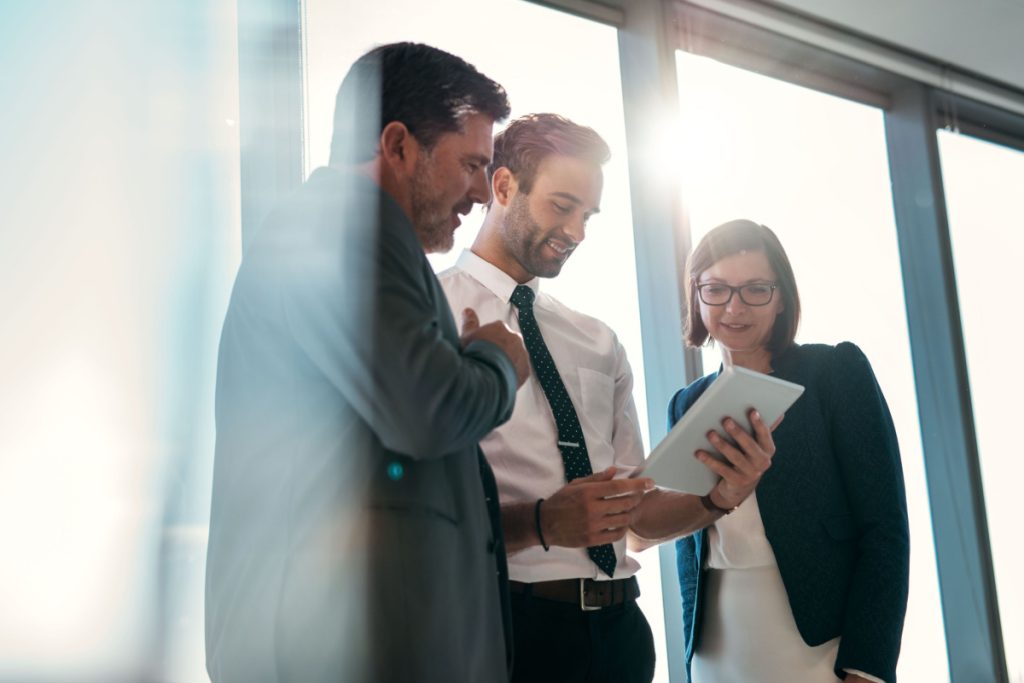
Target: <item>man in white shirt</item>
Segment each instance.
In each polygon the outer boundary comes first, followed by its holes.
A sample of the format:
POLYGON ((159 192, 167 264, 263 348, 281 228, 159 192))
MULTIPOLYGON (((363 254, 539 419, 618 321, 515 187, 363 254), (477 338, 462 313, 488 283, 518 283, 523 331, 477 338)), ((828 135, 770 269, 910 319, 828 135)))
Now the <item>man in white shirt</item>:
POLYGON ((572 310, 539 290, 539 277, 554 277, 584 238, 587 220, 598 212, 603 182, 601 167, 611 155, 606 143, 592 130, 550 113, 517 119, 495 138, 491 178, 492 202, 473 248, 439 278, 454 312, 468 320, 498 320, 523 333, 534 371, 518 392, 513 417, 480 442, 498 480, 511 583, 514 642, 513 681, 651 681, 654 670, 654 651, 650 628, 636 604, 638 563, 625 552, 627 531, 641 548, 705 527, 747 498, 768 466, 774 449, 768 429, 757 420, 756 440, 731 423, 725 426, 742 448, 722 446, 731 466, 699 456, 724 478, 708 497, 697 497, 654 489, 651 480, 626 478, 645 458, 632 394, 632 375, 623 347, 605 323, 572 310))

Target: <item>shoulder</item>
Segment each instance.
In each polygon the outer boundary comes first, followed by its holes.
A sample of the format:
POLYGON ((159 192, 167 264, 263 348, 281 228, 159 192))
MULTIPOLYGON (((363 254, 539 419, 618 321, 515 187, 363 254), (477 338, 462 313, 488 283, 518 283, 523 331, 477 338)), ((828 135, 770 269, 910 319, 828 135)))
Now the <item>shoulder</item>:
POLYGON ((469 296, 485 288, 470 272, 457 265, 454 265, 436 274, 438 281, 448 297, 469 296))
POLYGON ((878 384, 868 358, 856 344, 845 340, 835 345, 819 344, 808 344, 793 347, 779 357, 776 369, 779 377, 805 386, 807 395, 831 406, 845 405, 853 395, 860 395, 878 384))
POLYGON ((823 371, 829 373, 841 372, 870 366, 865 354, 855 343, 844 341, 835 345, 823 344, 806 344, 794 345, 779 355, 774 362, 776 370, 783 378, 800 376, 805 377, 817 375, 823 371))
POLYGON ((814 343, 812 344, 795 344, 778 355, 772 362, 777 371, 787 368, 828 363, 831 359, 835 351, 835 347, 828 344, 814 343))
POLYGON ((837 367, 849 369, 864 368, 870 368, 870 363, 867 357, 861 349, 855 344, 847 340, 836 345, 833 350, 833 361, 837 367))
POLYGON ((670 420, 674 422, 679 419, 710 385, 714 380, 718 374, 716 371, 698 379, 676 392, 669 403, 669 414, 670 420))
POLYGON ((610 338, 618 345, 617 337, 609 325, 597 318, 572 308, 568 306, 548 293, 541 291, 538 296, 535 306, 544 310, 556 317, 569 321, 578 328, 581 333, 594 339, 610 338))
POLYGON ((456 312, 465 307, 473 307, 481 317, 482 323, 490 319, 490 315, 485 311, 479 310, 481 306, 486 307, 500 303, 499 299, 467 270, 456 265, 439 272, 436 277, 451 309, 456 312))
POLYGON ((455 282, 461 278, 467 277, 467 274, 458 265, 452 266, 436 274, 440 283, 444 286, 449 283, 455 282))
POLYGON ((827 370, 828 374, 841 380, 845 376, 862 373, 871 369, 870 363, 862 350, 855 343, 844 341, 833 346, 824 344, 811 344, 796 346, 792 351, 795 361, 804 368, 822 368, 827 370))

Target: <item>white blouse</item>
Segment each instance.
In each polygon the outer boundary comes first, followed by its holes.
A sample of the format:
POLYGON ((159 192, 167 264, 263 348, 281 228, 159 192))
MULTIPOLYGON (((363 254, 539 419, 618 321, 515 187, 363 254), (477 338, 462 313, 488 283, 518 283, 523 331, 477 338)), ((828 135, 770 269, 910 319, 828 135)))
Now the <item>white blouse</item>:
POLYGON ((708 530, 709 552, 707 556, 707 567, 715 569, 743 569, 776 565, 776 559, 766 536, 755 493, 748 497, 735 511, 718 519, 708 530))
MULTIPOLYGON (((776 565, 777 561, 766 535, 756 498, 756 490, 730 514, 720 518, 707 530, 709 550, 706 561, 706 567, 712 569, 749 569, 776 565)), ((855 669, 845 668, 846 673, 857 674, 870 681, 877 683, 885 683, 883 680, 855 669)))

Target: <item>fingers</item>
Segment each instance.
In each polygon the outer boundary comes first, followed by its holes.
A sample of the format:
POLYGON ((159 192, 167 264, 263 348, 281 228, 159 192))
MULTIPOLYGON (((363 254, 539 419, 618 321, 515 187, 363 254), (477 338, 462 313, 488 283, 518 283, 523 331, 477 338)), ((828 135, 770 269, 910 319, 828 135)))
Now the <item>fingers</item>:
POLYGON ((765 453, 770 457, 775 454, 775 446, 771 433, 780 422, 782 418, 780 417, 771 428, 766 425, 757 410, 751 410, 748 415, 753 428, 754 435, 758 444, 765 453))
POLYGON ((590 530, 581 536, 580 543, 581 547, 600 545, 617 541, 624 537, 629 529, 629 525, 632 520, 632 515, 628 512, 602 517, 599 522, 592 524, 590 530))
POLYGON ((475 311, 471 308, 465 308, 462 313, 462 335, 468 334, 476 330, 480 326, 479 319, 475 311))
POLYGON ((653 480, 649 478, 644 477, 635 479, 625 478, 612 480, 601 486, 597 493, 604 498, 613 498, 629 494, 641 495, 655 486, 653 480))
POLYGON ((725 458, 725 462, 712 456, 709 452, 702 450, 696 452, 695 456, 710 469, 722 478, 717 487, 720 497, 728 506, 737 505, 745 499, 754 489, 771 464, 771 459, 775 452, 775 445, 770 431, 757 412, 752 410, 749 415, 754 434, 746 432, 733 420, 728 418, 723 421, 723 427, 732 439, 732 444, 717 432, 709 432, 708 438, 712 446, 725 458))
POLYGON ((504 323, 500 321, 493 321, 481 326, 476 312, 472 308, 467 308, 463 310, 463 326, 460 338, 462 345, 466 346, 471 342, 477 340, 487 341, 499 347, 508 357, 516 374, 516 384, 517 388, 522 386, 530 374, 530 361, 522 338, 520 334, 512 330, 504 323))
POLYGON ((592 513, 597 520, 603 525, 608 525, 608 519, 624 515, 629 515, 639 506, 643 499, 643 492, 640 492, 608 499, 603 499, 591 506, 592 513))
POLYGON ((576 479, 562 488, 545 501, 543 506, 544 516, 544 535, 549 543, 570 547, 584 547, 617 541, 625 535, 637 509, 649 488, 653 487, 653 482, 648 478, 626 479, 611 479, 616 473, 616 468, 611 467, 594 474, 576 479))
MULTIPOLYGON (((716 432, 710 432, 708 436, 710 442, 726 459, 731 465, 743 471, 760 473, 767 469, 775 449, 773 440, 767 432, 763 432, 764 438, 764 443, 757 441, 730 418, 723 420, 723 427, 736 444, 730 443, 716 432)), ((763 427, 763 423, 758 418, 757 422, 763 427)))
POLYGON ((649 478, 628 478, 612 479, 617 468, 611 467, 603 471, 588 476, 575 479, 567 485, 567 487, 584 489, 586 498, 590 500, 615 500, 621 498, 642 498, 643 494, 655 487, 653 480, 649 478))
POLYGON ((698 450, 693 455, 707 467, 720 477, 724 478, 733 476, 736 470, 731 464, 722 462, 706 451, 702 450, 698 450))

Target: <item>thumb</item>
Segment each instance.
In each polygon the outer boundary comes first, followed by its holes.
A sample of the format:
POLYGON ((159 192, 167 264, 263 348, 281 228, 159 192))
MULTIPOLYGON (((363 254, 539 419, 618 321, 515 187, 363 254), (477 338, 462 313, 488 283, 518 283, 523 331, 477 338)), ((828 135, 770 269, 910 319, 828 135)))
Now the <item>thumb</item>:
POLYGON ((473 308, 464 308, 462 316, 462 335, 464 335, 472 332, 479 328, 479 319, 473 308))
POLYGON ((583 477, 572 480, 571 484, 590 483, 608 481, 612 480, 616 472, 616 468, 611 466, 602 471, 583 477))

